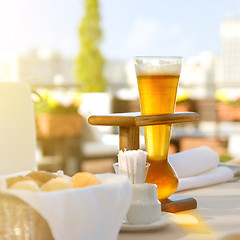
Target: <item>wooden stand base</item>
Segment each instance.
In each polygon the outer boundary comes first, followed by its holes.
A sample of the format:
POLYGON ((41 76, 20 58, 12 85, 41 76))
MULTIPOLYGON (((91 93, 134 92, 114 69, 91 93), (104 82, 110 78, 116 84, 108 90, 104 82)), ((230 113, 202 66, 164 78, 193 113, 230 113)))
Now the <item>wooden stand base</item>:
POLYGON ((194 198, 177 196, 170 196, 168 199, 160 200, 162 209, 162 211, 167 212, 174 213, 189 210, 197 208, 197 202, 194 198))

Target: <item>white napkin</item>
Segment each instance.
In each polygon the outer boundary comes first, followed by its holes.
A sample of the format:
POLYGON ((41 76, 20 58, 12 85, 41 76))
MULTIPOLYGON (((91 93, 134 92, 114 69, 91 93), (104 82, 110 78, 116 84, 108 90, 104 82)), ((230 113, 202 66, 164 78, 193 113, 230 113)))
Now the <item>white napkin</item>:
POLYGON ((218 155, 214 150, 207 146, 201 146, 203 147, 196 148, 181 152, 175 154, 169 155, 169 161, 172 166, 176 172, 179 179, 180 178, 194 176, 215 168, 218 166, 220 160, 218 155))
POLYGON ((234 176, 234 172, 230 168, 226 167, 218 167, 220 161, 218 154, 214 150, 207 146, 203 146, 201 147, 189 150, 174 154, 169 156, 169 161, 176 173, 179 179, 179 183, 177 191, 207 186, 219 183, 225 182, 232 179, 234 176))
POLYGON ((230 168, 226 167, 216 167, 216 168, 196 176, 191 177, 181 178, 179 180, 179 184, 177 190, 178 191, 179 191, 196 188, 203 187, 220 183, 225 182, 232 179, 233 177, 233 172, 230 168))
POLYGON ((131 201, 131 184, 127 177, 108 173, 96 175, 102 184, 83 188, 60 191, 48 192, 33 192, 21 190, 5 190, 5 192, 15 195, 23 200, 39 212, 45 219, 49 225, 55 240, 64 240, 68 239, 75 240, 83 239, 92 240, 100 239, 109 240, 113 240, 117 239, 118 233, 131 201))

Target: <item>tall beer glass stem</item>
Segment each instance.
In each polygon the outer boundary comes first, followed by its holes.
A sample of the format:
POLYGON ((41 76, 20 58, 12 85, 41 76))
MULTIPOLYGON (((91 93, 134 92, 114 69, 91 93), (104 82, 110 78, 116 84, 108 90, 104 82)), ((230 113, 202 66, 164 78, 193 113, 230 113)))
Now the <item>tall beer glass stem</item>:
MULTIPOLYGON (((166 114, 173 113, 175 107, 177 90, 181 68, 182 62, 182 57, 135 57, 135 68, 137 77, 140 101, 141 108, 141 112, 143 115, 166 114)), ((177 177, 168 162, 168 153, 171 131, 171 125, 158 125, 154 126, 148 126, 144 127, 146 149, 148 153, 148 160, 151 164, 148 172, 147 181, 158 185, 158 194, 160 199, 168 197, 176 190, 178 183, 177 177)))

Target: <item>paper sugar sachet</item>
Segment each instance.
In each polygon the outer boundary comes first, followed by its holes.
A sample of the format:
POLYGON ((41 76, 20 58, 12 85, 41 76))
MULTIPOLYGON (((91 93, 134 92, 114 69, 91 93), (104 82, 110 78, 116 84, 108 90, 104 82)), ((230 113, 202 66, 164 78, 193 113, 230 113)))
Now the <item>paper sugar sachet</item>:
POLYGON ((147 154, 147 152, 142 150, 132 150, 124 151, 120 150, 118 156, 118 174, 128 176, 133 185, 134 184, 144 183, 145 181, 148 168, 148 166, 150 165, 146 164, 147 154))

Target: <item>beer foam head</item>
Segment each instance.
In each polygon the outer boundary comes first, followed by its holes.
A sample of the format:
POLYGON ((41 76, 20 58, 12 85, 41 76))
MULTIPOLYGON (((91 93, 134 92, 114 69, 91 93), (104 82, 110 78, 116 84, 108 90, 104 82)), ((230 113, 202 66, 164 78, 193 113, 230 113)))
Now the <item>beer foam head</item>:
POLYGON ((135 66, 136 74, 137 76, 150 75, 162 75, 179 76, 180 74, 182 63, 182 58, 176 58, 164 59, 159 59, 156 57, 136 57, 135 60, 135 66))

